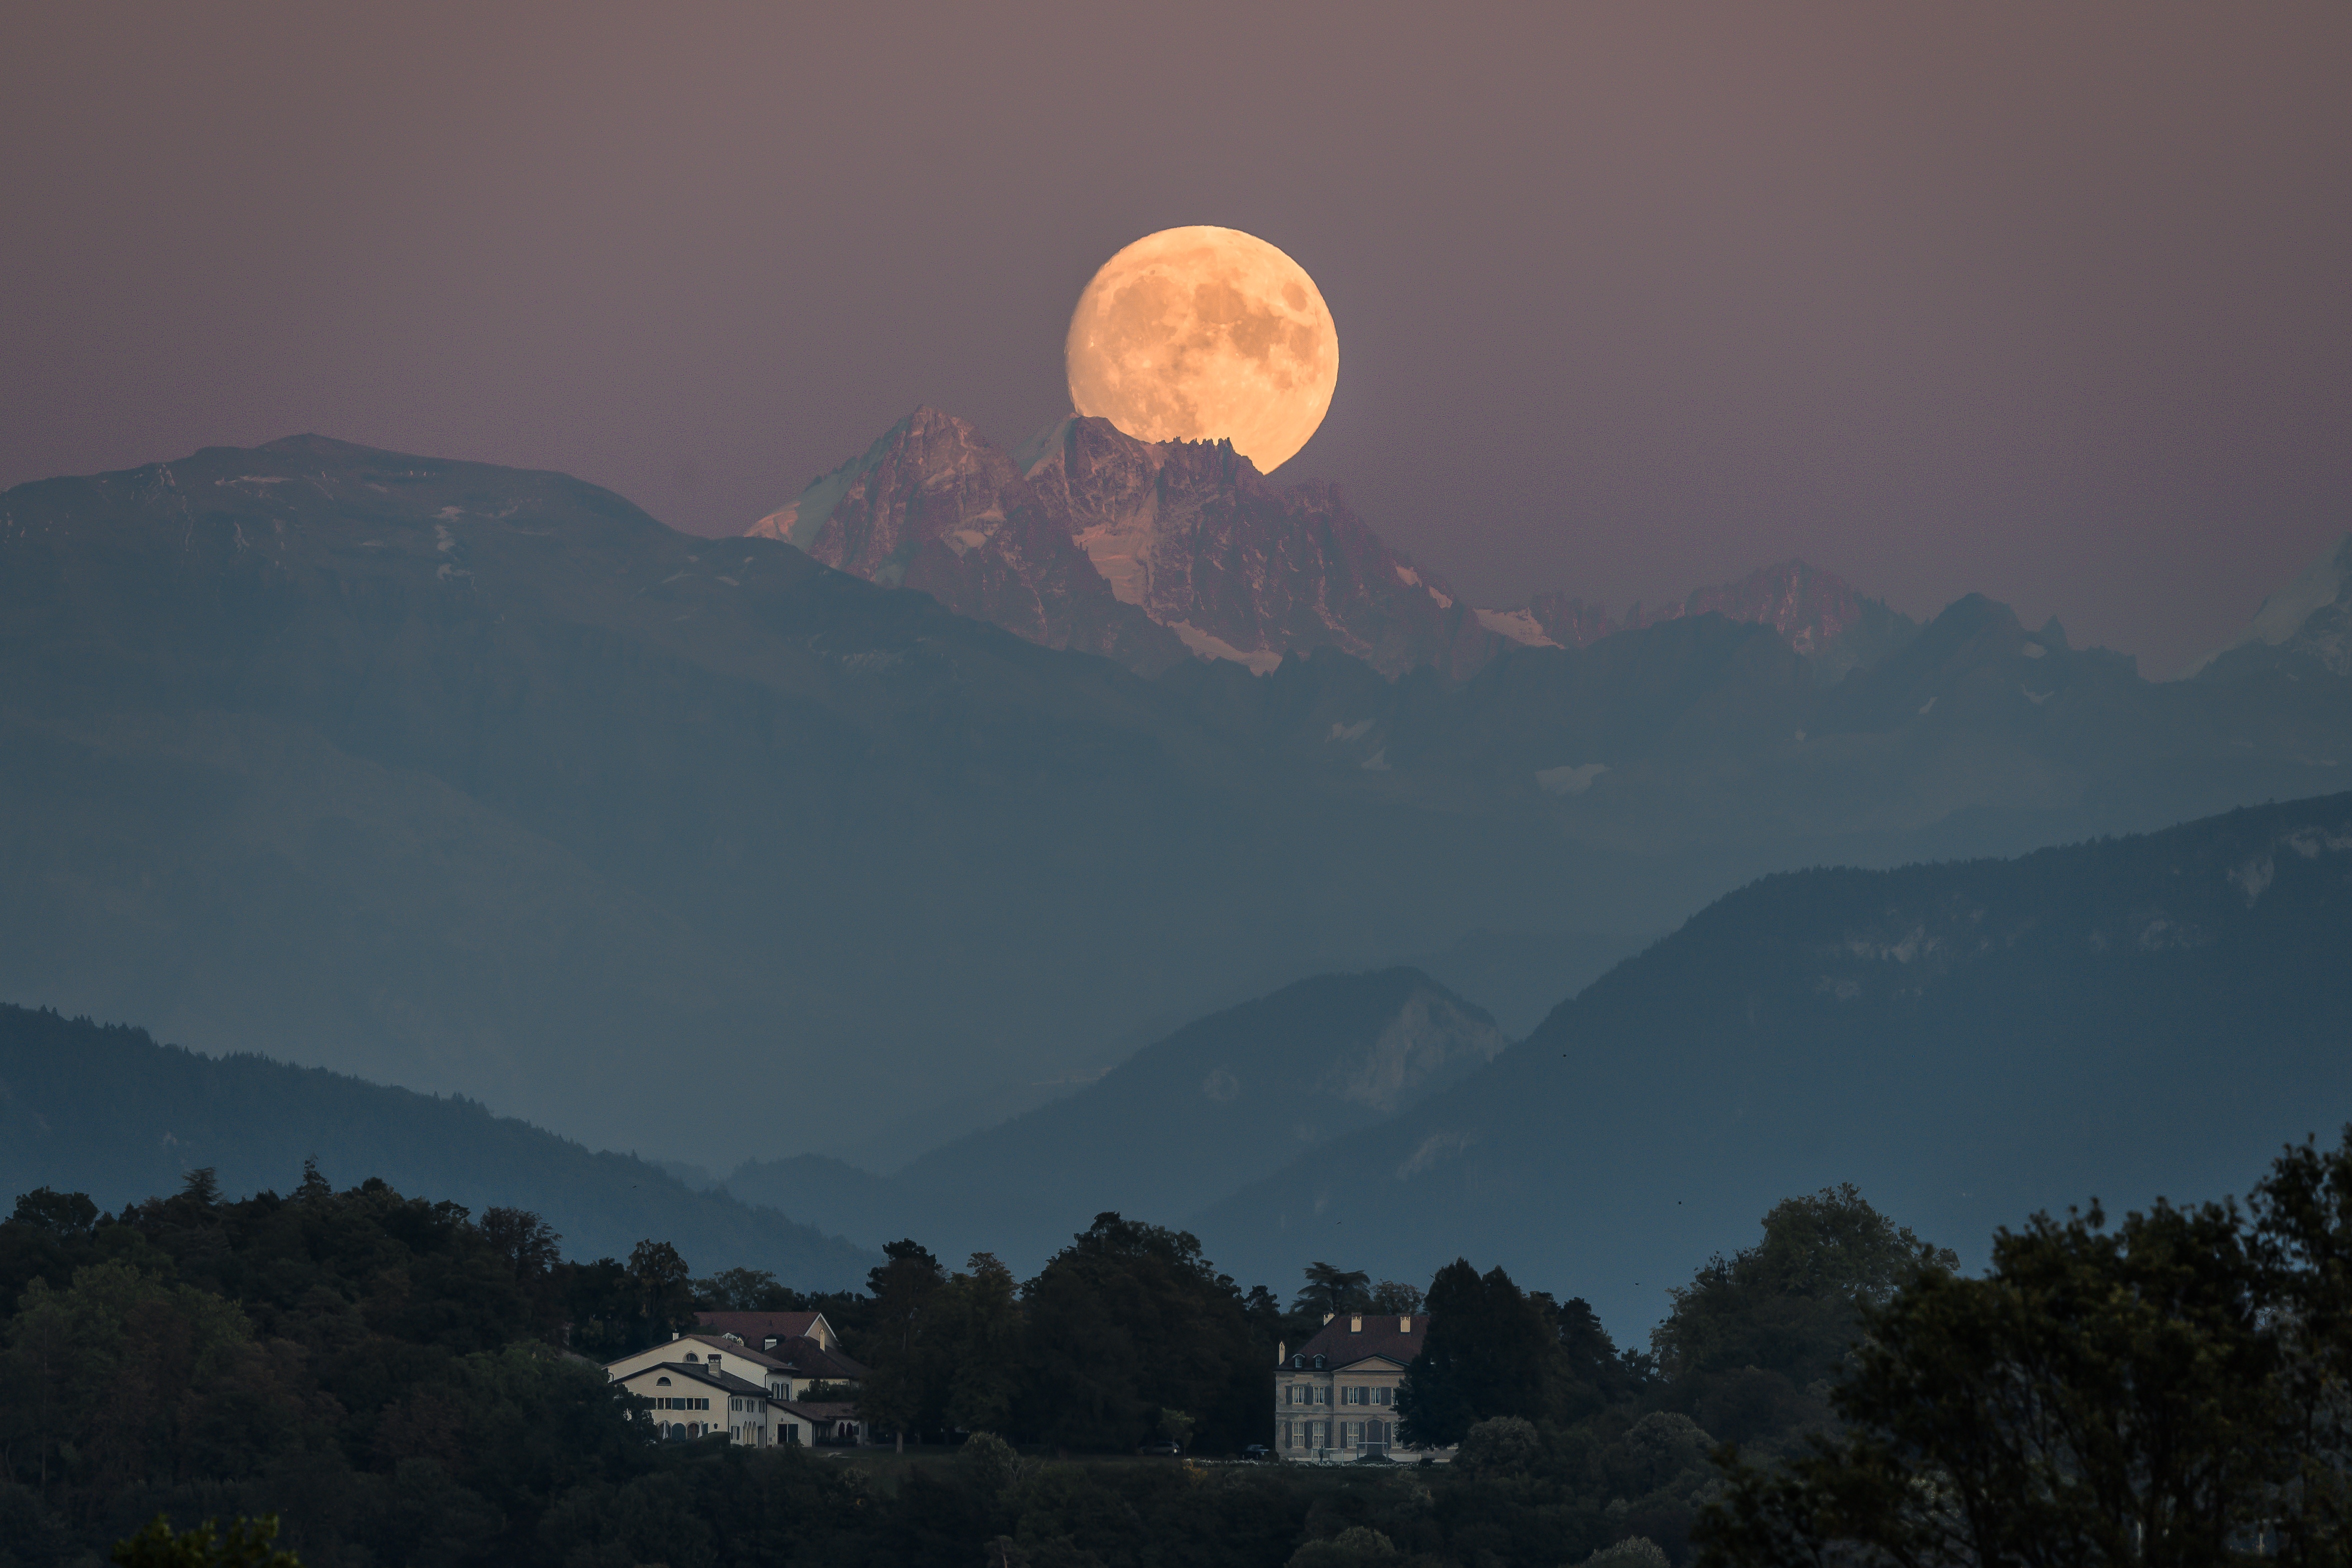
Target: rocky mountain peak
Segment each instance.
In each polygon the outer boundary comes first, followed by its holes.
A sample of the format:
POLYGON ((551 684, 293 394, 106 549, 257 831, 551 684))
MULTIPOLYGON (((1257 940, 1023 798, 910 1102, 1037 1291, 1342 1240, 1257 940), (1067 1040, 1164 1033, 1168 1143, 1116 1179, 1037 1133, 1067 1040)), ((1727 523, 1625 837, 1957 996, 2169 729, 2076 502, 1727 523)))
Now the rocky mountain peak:
POLYGON ((1622 622, 1575 597, 1547 593, 1515 610, 1472 608, 1440 577, 1385 544, 1328 482, 1275 486, 1227 441, 1143 443, 1100 417, 1065 417, 1007 454, 966 423, 927 406, 898 423, 860 457, 824 476, 749 531, 794 544, 822 562, 885 585, 922 589, 952 609, 1048 644, 1106 653, 1151 674, 1190 654, 1235 662, 1263 674, 1292 654, 1329 646, 1392 676, 1429 664, 1460 679, 1514 645, 1583 647, 1611 633, 1705 612, 1771 626, 1827 678, 1901 643, 1916 627, 1833 575, 1792 559, 1646 612, 1638 604, 1622 622))
POLYGON ((923 589, 950 607, 1046 643, 1108 653, 1150 674, 1191 653, 1237 662, 1263 674, 1293 652, 1330 645, 1394 675, 1428 663, 1467 672, 1499 645, 1444 584, 1383 544, 1331 485, 1274 486, 1227 442, 1138 442, 1101 418, 1065 418, 1009 455, 953 417, 924 408, 898 423, 862 456, 813 483, 793 503, 754 524, 751 533, 790 541, 824 563, 886 585, 923 589))
POLYGON ((2231 663, 2272 663, 2280 658, 2313 660, 2337 675, 2352 675, 2352 532, 2348 532, 2287 585, 2266 598, 2248 627, 2226 648, 2196 662, 2185 674, 2193 677, 2227 656, 2237 655, 2231 663))

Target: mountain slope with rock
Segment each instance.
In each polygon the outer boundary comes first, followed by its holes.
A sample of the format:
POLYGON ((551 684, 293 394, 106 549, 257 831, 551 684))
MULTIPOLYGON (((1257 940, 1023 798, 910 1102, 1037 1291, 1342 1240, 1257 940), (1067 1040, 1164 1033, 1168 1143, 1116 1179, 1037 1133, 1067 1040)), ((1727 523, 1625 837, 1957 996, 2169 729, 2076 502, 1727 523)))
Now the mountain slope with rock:
POLYGON ((1064 1075, 1144 1026, 1216 1005, 1244 975, 1281 979, 1440 947, 1481 926, 1547 930, 1559 916, 1542 887, 1595 873, 1600 856, 1412 802, 1340 789, 1203 719, 1189 692, 1139 679, 1108 660, 1037 646, 915 594, 886 591, 771 538, 705 540, 672 532, 619 497, 572 479, 298 438, 115 474, 17 486, 0 499, 0 996, 102 1017, 136 1018, 201 1051, 251 1051, 481 1101, 587 1140, 716 1166, 854 1136, 919 1104, 955 1105, 1004 1083, 1064 1075), (789 1092, 712 1096, 712 1082, 773 1079, 789 1092), (1497 886, 1529 863, 1546 873, 1522 889, 1497 886))
POLYGON ((1456 1254, 1557 1278, 1627 1330, 1654 1320, 1692 1257, 1732 1249, 1775 1199, 1848 1180, 1921 1236, 1965 1248, 2033 1209, 2103 1200, 2110 1208, 2238 1188, 2282 1144, 2352 1119, 2352 793, 2235 811, 2152 834, 2044 850, 2019 859, 1783 873, 1726 897, 1584 991, 1486 1070, 1375 1128, 1349 1136, 1192 1217, 1211 1255, 1244 1278, 1339 1254, 1378 1274, 1420 1279, 1456 1254))
POLYGON ((812 482, 795 501, 753 524, 750 535, 790 542, 829 565, 884 586, 919 589, 952 609, 1046 645, 1100 653, 1152 675, 1185 656, 1231 661, 1262 674, 1290 655, 1333 648, 1391 677, 1426 666, 1463 678, 1514 646, 1580 648, 1612 633, 1706 612, 1773 628, 1828 681, 1902 644, 1917 626, 1833 575, 1791 560, 1649 612, 1635 604, 1623 619, 1558 592, 1505 611, 1470 607, 1435 573, 1387 547, 1328 483, 1275 486, 1227 444, 1137 441, 1101 418, 1069 417, 1008 455, 965 422, 925 406, 884 434, 864 455, 812 482))
POLYGON ((2347 533, 2282 590, 2266 598, 2252 622, 2228 648, 2200 661, 2187 673, 2191 678, 2209 674, 2227 681, 2257 670, 2293 671, 2307 664, 2336 676, 2352 676, 2352 533, 2347 533))
MULTIPOLYGON (((824 564, 780 538, 697 539, 577 479, 299 438, 0 493, 0 998, 145 1024, 209 1053, 247 1051, 476 1100, 587 1142, 729 1170, 746 1159, 828 1152, 894 1168, 1219 1009, 1306 977, 1448 952, 1482 931, 1532 976, 1495 979, 1521 1017, 1563 949, 1663 930, 1734 886, 1790 866, 2011 852, 2335 788, 2352 752, 2352 684, 2318 663, 2163 685, 1973 596, 1832 685, 1775 626, 1689 613, 1573 647, 1505 645, 1464 680, 1426 664, 1393 677, 1333 643, 1285 657, 1271 673, 1181 655, 1151 679, 1077 645, 1056 649, 824 564)), ((975 461, 954 429, 910 426, 884 445, 859 529, 839 528, 844 560, 924 559, 949 516, 988 536, 990 505, 959 481, 903 507, 882 492, 975 461)), ((1174 636, 1111 593, 1100 625, 1174 636)), ((1100 572, 1074 533, 1064 563, 1100 572)))
POLYGON ((1414 969, 1399 967, 1367 974, 1318 976, 1196 1021, 1136 1052, 1077 1092, 927 1153, 888 1179, 860 1188, 826 1186, 842 1176, 804 1163, 739 1170, 727 1183, 738 1196, 761 1202, 797 1201, 820 1222, 858 1236, 918 1233, 953 1257, 984 1248, 1009 1259, 1039 1262, 1105 1208, 1160 1221, 1186 1214, 1336 1138, 1385 1120, 1487 1064, 1507 1040, 1490 1016, 1414 969), (820 1199, 851 1200, 840 1210, 810 1205, 820 1199))
POLYGON ((1386 548, 1330 486, 1274 486, 1226 443, 1137 442, 1100 418, 1069 418, 1008 455, 960 419, 923 407, 886 434, 864 457, 815 481, 791 505, 754 524, 751 535, 790 541, 830 565, 884 585, 922 589, 950 608, 1047 645, 1101 653, 1150 675, 1191 654, 1231 660, 1261 673, 1297 650, 1334 647, 1392 674, 1423 664, 1474 664, 1491 654, 1496 641, 1442 583, 1386 548))

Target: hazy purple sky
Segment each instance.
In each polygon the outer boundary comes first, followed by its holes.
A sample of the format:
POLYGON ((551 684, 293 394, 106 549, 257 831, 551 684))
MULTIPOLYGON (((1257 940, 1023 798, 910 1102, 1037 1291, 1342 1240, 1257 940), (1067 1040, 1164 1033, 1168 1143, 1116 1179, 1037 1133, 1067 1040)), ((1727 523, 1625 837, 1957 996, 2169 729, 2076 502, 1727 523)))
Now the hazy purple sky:
POLYGON ((1376 528, 1484 604, 1559 588, 1622 608, 1799 554, 1918 614, 1979 589, 2168 672, 2231 632, 2352 517, 2352 6, 2326 5, 1279 6, 58 6, 0 25, 0 485, 311 430, 395 448, 567 470, 614 486, 681 528, 737 531, 922 402, 961 413, 1009 445, 1065 410, 1059 345, 1079 288, 1119 245, 1176 224, 1225 224, 1273 240, 1315 275, 1339 324, 1342 374, 1329 422, 1283 476, 1337 477, 1376 528))

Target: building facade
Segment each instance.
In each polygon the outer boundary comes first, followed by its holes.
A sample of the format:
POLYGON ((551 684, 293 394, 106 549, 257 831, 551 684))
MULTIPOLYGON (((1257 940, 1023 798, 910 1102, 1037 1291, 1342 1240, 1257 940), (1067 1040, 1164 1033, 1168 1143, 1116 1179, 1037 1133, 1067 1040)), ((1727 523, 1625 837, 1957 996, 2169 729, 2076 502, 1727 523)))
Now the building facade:
POLYGON ((672 1340, 605 1364, 608 1379, 649 1403, 640 1412, 663 1440, 683 1440, 726 1433, 734 1443, 753 1447, 862 1444, 867 1437, 854 1403, 835 1400, 813 1403, 803 1397, 813 1384, 855 1389, 866 1369, 835 1351, 824 1352, 811 1335, 793 1336, 799 1350, 788 1359, 769 1350, 751 1350, 732 1334, 713 1333, 674 1335, 672 1340))
POLYGON ((1320 1331, 1294 1352, 1284 1346, 1275 1373, 1275 1453, 1279 1458, 1330 1460, 1388 1455, 1396 1446, 1396 1394, 1424 1340, 1428 1318, 1419 1315, 1351 1314, 1327 1318, 1320 1331))

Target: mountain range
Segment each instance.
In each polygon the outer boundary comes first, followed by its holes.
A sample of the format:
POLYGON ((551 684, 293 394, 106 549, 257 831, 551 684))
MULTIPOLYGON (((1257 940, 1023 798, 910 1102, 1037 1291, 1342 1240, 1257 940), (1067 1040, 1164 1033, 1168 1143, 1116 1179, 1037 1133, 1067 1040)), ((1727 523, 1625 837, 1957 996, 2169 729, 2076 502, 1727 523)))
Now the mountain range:
POLYGON ((1992 1230, 2042 1208, 2210 1197, 2242 1188, 2281 1145, 2352 1120, 2352 792, 2228 813, 2161 831, 1992 860, 1780 873, 1730 894, 1559 1006, 1525 1040, 1504 1048, 1484 1015, 1410 968, 1316 978, 1181 1030, 1061 1102, 945 1145, 887 1179, 814 1157, 745 1165, 725 1187, 873 1242, 910 1234, 950 1255, 984 1247, 1027 1269, 1103 1207, 1194 1230, 1218 1265, 1242 1281, 1287 1285, 1309 1259, 1417 1281, 1458 1254, 1594 1304, 1622 1337, 1639 1338, 1696 1257, 1735 1249, 1776 1199, 1852 1180, 1883 1210, 1977 1262, 1992 1230))
POLYGON ((1706 612, 1772 627, 1829 679, 1902 644, 1917 624, 1827 573, 1792 560, 1646 612, 1637 603, 1622 619, 1556 591, 1500 611, 1470 607, 1440 576, 1385 545, 1329 483, 1275 486, 1225 442, 1139 442, 1102 418, 1071 416, 1008 454, 962 419, 923 406, 882 434, 865 454, 812 482, 793 502, 754 523, 750 535, 790 542, 827 565, 882 585, 925 591, 949 608, 1047 646, 1103 653, 1150 676, 1191 656, 1233 662, 1259 674, 1312 649, 1335 648, 1391 677, 1427 665, 1461 679, 1511 647, 1581 647, 1615 632, 1706 612))
POLYGON ((984 1249, 1026 1273, 1103 1208, 1193 1230, 1223 1271, 1284 1289, 1309 1259, 1417 1281, 1458 1254, 1592 1302, 1618 1334, 1637 1339, 1695 1257, 1737 1246, 1776 1198, 1852 1180, 1883 1210, 1976 1261, 1990 1233, 2038 1208, 2211 1196, 2241 1187, 2282 1143, 2352 1121, 2352 792, 2236 811, 2160 831, 1991 860, 1779 873, 1727 896, 1570 998, 1516 1045, 1479 1009, 1412 967, 1318 977, 1192 1022, 1054 1103, 947 1144, 887 1177, 814 1155, 744 1163, 718 1191, 488 1113, 481 1107, 239 1055, 216 1060, 156 1045, 142 1031, 0 1008, 0 1193, 48 1185, 126 1202, 211 1164, 230 1190, 288 1186, 307 1155, 341 1184, 370 1175, 471 1204, 526 1206, 551 1218, 575 1256, 624 1255, 640 1236, 675 1240, 696 1268, 768 1267, 803 1289, 851 1283, 883 1240, 911 1235, 951 1260, 984 1249))
POLYGON ((299 438, 0 493, 0 997, 127 1021, 213 1055, 246 1051, 475 1100, 583 1141, 719 1170, 826 1151, 895 1173, 953 1139, 1055 1099, 1194 1019, 1309 976, 1456 956, 1424 971, 1524 1029, 1539 996, 1566 997, 1609 955, 1775 870, 2024 851, 2337 788, 2352 746, 2352 681, 2294 636, 2226 653, 2188 682, 2163 683, 1971 596, 1908 633, 1800 571, 1748 620, 1696 601, 1580 642, 1554 605, 1552 647, 1503 636, 1371 536, 1328 489, 1276 491, 1214 447, 1146 448, 1080 421, 997 466, 941 416, 887 436, 878 457, 761 538, 695 538, 579 480, 299 438), (1021 520, 1033 548, 1065 563, 1071 597, 1033 596, 1066 643, 1049 647, 914 591, 919 570, 1009 559, 990 541, 1021 520), (935 462, 981 474, 954 503, 980 542, 959 557, 904 482, 935 462), (1196 657, 1159 613, 1277 664, 1196 657), (845 560, 904 562, 898 589, 812 557, 838 547, 845 560), (1413 657, 1441 633, 1486 651, 1460 667, 1413 657))
POLYGON ((1459 1253, 1587 1299, 1621 1333, 1654 1322, 1691 1257, 1732 1249, 1773 1199, 1852 1180, 1884 1211, 1979 1264, 1986 1238, 2038 1209, 2104 1201, 2110 1210, 2243 1191, 2284 1142, 2335 1137, 2352 1114, 2352 792, 2231 812, 2152 834, 2043 850, 2014 860, 1781 873, 1724 898, 1569 1001, 1485 1070, 1187 1217, 1222 1266, 1243 1277, 1282 1275, 1310 1256, 1406 1279, 1459 1253))

